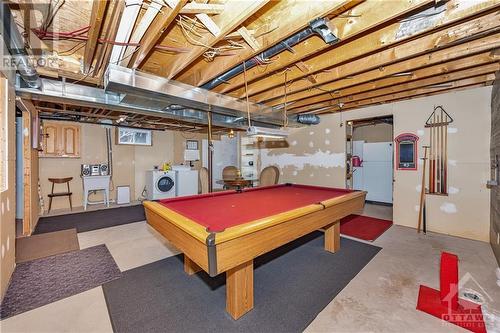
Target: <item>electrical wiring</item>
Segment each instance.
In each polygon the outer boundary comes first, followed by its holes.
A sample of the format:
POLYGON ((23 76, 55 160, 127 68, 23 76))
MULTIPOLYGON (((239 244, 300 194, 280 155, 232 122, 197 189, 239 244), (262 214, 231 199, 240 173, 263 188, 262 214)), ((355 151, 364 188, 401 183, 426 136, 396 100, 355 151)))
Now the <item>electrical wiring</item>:
POLYGON ((58 52, 58 55, 63 56, 69 56, 74 54, 84 47, 87 44, 83 41, 76 43, 73 47, 69 49, 64 51, 58 52))

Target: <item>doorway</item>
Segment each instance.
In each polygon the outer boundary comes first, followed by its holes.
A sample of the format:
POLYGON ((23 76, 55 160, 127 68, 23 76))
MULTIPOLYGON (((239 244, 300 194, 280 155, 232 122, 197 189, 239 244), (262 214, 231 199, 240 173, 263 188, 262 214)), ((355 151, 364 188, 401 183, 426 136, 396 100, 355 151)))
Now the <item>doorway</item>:
POLYGON ((393 132, 393 116, 387 116, 355 120, 351 121, 352 131, 352 155, 351 159, 352 171, 352 189, 367 191, 365 214, 377 217, 392 220, 393 188, 393 180, 394 166, 393 159, 394 153, 393 132))
MULTIPOLYGON (((222 172, 225 166, 234 166, 239 167, 238 162, 238 140, 237 136, 231 138, 224 135, 218 140, 213 140, 213 151, 212 180, 213 189, 221 189, 224 187, 220 182, 222 178, 222 172)), ((208 140, 204 139, 202 142, 202 167, 208 167, 208 140)))

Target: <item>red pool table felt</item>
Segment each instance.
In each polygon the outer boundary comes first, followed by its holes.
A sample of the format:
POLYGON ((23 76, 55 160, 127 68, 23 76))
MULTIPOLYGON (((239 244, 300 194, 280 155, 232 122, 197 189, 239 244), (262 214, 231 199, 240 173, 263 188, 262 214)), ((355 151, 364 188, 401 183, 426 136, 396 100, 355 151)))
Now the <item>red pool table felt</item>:
POLYGON ((216 192, 207 194, 160 200, 162 205, 206 227, 212 232, 222 231, 227 228, 313 204, 353 192, 351 190, 313 186, 283 184, 264 187, 246 189, 241 192, 233 191, 216 192))

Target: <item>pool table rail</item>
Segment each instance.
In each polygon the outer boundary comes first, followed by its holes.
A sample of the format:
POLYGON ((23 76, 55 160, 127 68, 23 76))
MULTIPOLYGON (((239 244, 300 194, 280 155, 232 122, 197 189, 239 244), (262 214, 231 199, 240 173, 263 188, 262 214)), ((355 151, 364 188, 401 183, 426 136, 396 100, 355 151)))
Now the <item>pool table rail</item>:
POLYGON ((342 218, 364 207, 366 192, 360 191, 355 191, 339 197, 327 200, 238 225, 216 233, 209 232, 206 227, 157 202, 145 201, 144 205, 148 223, 199 266, 211 276, 215 276, 256 257, 314 231, 328 226, 332 226, 342 218))

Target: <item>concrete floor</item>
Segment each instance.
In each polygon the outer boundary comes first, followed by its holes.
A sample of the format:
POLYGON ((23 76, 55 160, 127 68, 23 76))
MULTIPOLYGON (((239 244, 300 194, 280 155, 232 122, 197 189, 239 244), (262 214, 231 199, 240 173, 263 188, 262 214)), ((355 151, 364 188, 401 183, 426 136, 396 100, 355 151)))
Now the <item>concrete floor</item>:
MULTIPOLYGON (((480 293, 485 301, 484 308, 489 332, 500 332, 500 289, 496 284, 495 269, 497 265, 489 244, 436 234, 418 235, 414 229, 398 226, 393 226, 372 244, 383 248, 379 253, 317 317, 307 328, 308 332, 468 332, 460 328, 445 323, 415 309, 419 285, 424 284, 438 289, 438 264, 441 251, 450 251, 460 256, 460 276, 470 276, 460 291, 473 290, 480 293)), ((111 326, 101 286, 99 287, 19 315, 0 322, 1 332, 112 332, 111 326)), ((81 248, 105 243, 121 269, 124 270, 143 265, 176 254, 176 250, 155 231, 142 222, 125 225, 78 234, 81 248)), ((364 213, 374 217, 391 219, 393 210, 389 207, 367 205, 364 213)))

